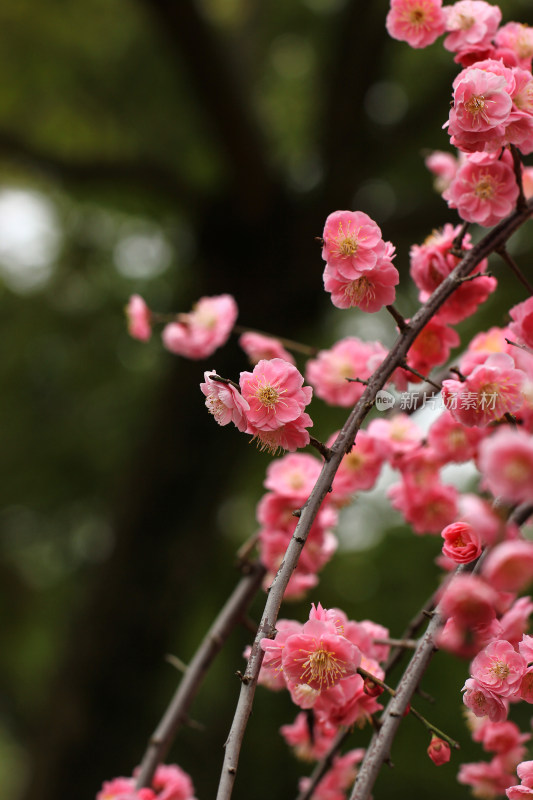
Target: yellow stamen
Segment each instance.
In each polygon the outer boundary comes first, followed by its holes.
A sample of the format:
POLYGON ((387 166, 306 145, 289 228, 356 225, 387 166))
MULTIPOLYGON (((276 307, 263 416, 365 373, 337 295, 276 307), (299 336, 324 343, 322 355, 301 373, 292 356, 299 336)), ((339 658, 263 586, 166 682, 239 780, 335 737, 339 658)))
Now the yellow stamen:
POLYGON ((340 680, 346 671, 342 665, 345 663, 335 657, 334 652, 323 649, 319 649, 309 654, 309 656, 303 664, 303 671, 299 679, 305 683, 310 683, 315 682, 319 684, 321 689, 330 687, 340 680))

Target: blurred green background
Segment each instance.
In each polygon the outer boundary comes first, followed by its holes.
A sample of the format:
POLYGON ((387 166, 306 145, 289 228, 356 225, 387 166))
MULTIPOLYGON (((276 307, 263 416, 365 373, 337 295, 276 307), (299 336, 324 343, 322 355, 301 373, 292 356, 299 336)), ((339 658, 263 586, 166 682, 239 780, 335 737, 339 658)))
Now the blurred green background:
MULTIPOLYGON (((127 337, 123 309, 131 293, 140 292, 154 309, 186 311, 200 295, 232 292, 240 308, 239 322, 325 348, 347 333, 392 342, 395 326, 386 316, 336 311, 323 291, 319 237, 327 214, 338 208, 360 209, 374 217, 398 250, 396 265, 405 279, 398 305, 407 317, 417 305, 407 280, 409 246, 453 217, 433 189, 422 159, 424 149, 447 149, 446 121, 455 65, 440 43, 421 53, 386 37, 386 0, 62 0, 4 0, 0 7, 0 297, 3 325, 0 515, 0 797, 20 800, 93 799, 103 780, 132 771, 179 678, 164 656, 172 652, 186 663, 237 579, 234 551, 256 528, 254 514, 268 460, 235 431, 218 427, 207 413, 198 386, 207 368, 235 378, 247 365, 235 339, 205 362, 187 362, 163 351, 157 335, 145 346, 127 337)), ((436 586, 438 541, 414 536, 381 504, 343 515, 342 547, 307 600, 283 609, 284 616, 306 619, 311 601, 340 606, 354 619, 373 618, 398 634, 436 586)), ((383 771, 373 796, 380 798, 469 796, 454 780, 459 761, 483 758, 462 725, 460 692, 467 666, 440 654, 423 683, 437 702, 420 710, 465 746, 438 773, 425 754, 429 737, 408 719, 391 754, 396 769, 383 771)), ((200 800, 214 796, 226 737, 239 688, 235 673, 251 634, 238 629, 212 670, 191 711, 197 726, 180 731, 170 757, 191 774, 200 800)), ((259 689, 241 760, 235 798, 294 798, 298 776, 311 770, 292 760, 276 729, 296 715, 287 697, 259 689)), ((465 337, 482 324, 503 323, 505 304, 523 299, 521 287, 508 278, 477 319, 460 326, 465 337)), ((311 408, 317 438, 324 440, 342 424, 346 413, 315 400, 311 408)), ((503 0, 504 19, 533 23, 531 0, 503 0)), ((517 259, 527 259, 527 239, 520 233, 513 244, 517 259)), ((351 747, 365 746, 370 731, 355 731, 351 747)), ((264 600, 260 597, 250 613, 257 620, 264 600)))

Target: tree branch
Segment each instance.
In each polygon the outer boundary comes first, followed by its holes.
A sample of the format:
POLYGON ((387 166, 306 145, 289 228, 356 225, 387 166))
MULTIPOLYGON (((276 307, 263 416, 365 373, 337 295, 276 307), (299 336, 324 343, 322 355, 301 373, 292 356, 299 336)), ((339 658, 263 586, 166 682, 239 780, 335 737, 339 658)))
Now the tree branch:
POLYGON ((240 580, 203 640, 186 670, 181 682, 164 715, 149 741, 148 746, 142 759, 136 785, 137 789, 150 786, 157 765, 163 761, 179 728, 187 719, 187 712, 210 665, 237 624, 242 620, 249 605, 259 589, 266 570, 262 563, 256 562, 250 568, 250 572, 240 580))
MULTIPOLYGON (((285 589, 295 568, 313 522, 324 498, 327 494, 343 456, 353 444, 357 432, 374 403, 376 394, 404 359, 413 341, 446 300, 461 283, 461 279, 470 274, 480 261, 506 242, 510 237, 533 213, 533 199, 525 209, 516 211, 492 229, 478 244, 473 247, 412 318, 407 328, 401 333, 387 356, 370 379, 362 396, 351 412, 331 449, 331 458, 324 465, 309 499, 303 508, 296 528, 289 544, 282 564, 272 584, 245 673, 233 722, 225 747, 225 755, 217 800, 229 800, 234 784, 243 737, 252 706, 263 654, 260 643, 263 638, 275 636, 275 626, 285 589)), ((397 696, 393 701, 393 710, 397 712, 410 696, 427 664, 433 649, 433 633, 437 630, 440 618, 435 614, 410 663, 416 666, 409 666, 397 696)), ((377 774, 372 767, 373 781, 377 774)), ((391 716, 396 724, 395 731, 399 720, 391 716)))

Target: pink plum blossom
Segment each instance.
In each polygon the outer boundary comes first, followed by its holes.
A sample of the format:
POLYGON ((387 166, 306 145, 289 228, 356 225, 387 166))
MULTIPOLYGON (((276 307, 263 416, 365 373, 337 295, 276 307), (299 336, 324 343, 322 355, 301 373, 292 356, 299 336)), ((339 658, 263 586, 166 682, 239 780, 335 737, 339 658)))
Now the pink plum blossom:
POLYGON ((325 261, 343 277, 349 280, 354 280, 375 267, 378 259, 378 245, 382 240, 381 231, 377 224, 364 212, 356 211, 336 211, 329 215, 326 221, 323 234, 323 246, 322 255, 325 261))
POLYGON ((284 497, 290 497, 296 501, 305 501, 309 495, 320 473, 322 465, 318 459, 308 454, 291 454, 271 463, 268 467, 264 487, 284 497))
POLYGON ((306 368, 306 380, 315 388, 316 395, 332 405, 349 406, 353 405, 363 394, 364 388, 363 384, 348 380, 358 378, 366 380, 387 354, 385 348, 377 342, 364 342, 356 337, 347 337, 340 340, 330 350, 321 350, 318 354, 317 358, 308 360, 306 368))
POLYGON ((453 380, 443 380, 443 396, 446 407, 457 421, 465 425, 484 427, 510 413, 518 411, 523 404, 524 398, 521 391, 526 376, 522 370, 515 369, 513 359, 505 353, 497 353, 488 357, 484 363, 474 368, 464 382, 453 380))
POLYGON ((190 776, 186 773, 177 765, 162 765, 157 766, 155 774, 152 780, 152 785, 157 793, 157 800, 194 800, 194 788, 190 776))
POLYGON ((509 326, 510 330, 517 341, 533 349, 533 297, 531 297, 510 309, 510 315, 513 320, 509 326))
POLYGON ((498 159, 497 155, 485 153, 473 153, 468 155, 464 164, 459 168, 455 177, 443 195, 450 208, 455 208, 462 219, 469 222, 474 222, 487 227, 495 225, 513 210, 518 197, 518 187, 512 165, 504 158, 498 159))
POLYGON ((481 553, 481 538, 478 532, 470 525, 464 522, 456 522, 447 526, 443 529, 441 534, 444 540, 444 544, 442 550, 443 554, 457 563, 468 563, 478 558, 481 553))
POLYGON ((392 38, 407 42, 412 48, 424 48, 432 44, 445 31, 445 20, 442 8, 442 0, 391 0, 391 7, 386 20, 387 31, 392 38))
POLYGON ((455 146, 467 152, 484 149, 488 145, 489 149, 496 149, 504 135, 504 127, 511 113, 512 105, 510 90, 513 86, 511 71, 502 66, 501 62, 486 60, 464 70, 458 75, 454 82, 454 103, 450 112, 448 129, 455 146))
POLYGON ((434 181, 434 188, 440 194, 448 187, 455 176, 458 166, 458 158, 449 152, 441 151, 434 151, 424 158, 425 167, 435 176, 434 181))
POLYGON ((143 298, 140 295, 134 294, 130 298, 125 310, 128 322, 128 331, 131 336, 141 341, 149 341, 152 332, 151 325, 151 312, 143 298))
POLYGON ((293 356, 286 350, 278 339, 255 332, 248 331, 242 334, 237 342, 244 351, 253 365, 257 364, 261 360, 269 360, 275 358, 280 358, 285 360, 292 364, 295 363, 293 356))
MULTIPOLYGON (((355 780, 357 773, 355 765, 361 761, 364 755, 364 750, 359 749, 348 752, 341 756, 337 755, 333 758, 332 766, 321 779, 314 790, 312 796, 313 800, 345 800, 347 790, 351 787, 355 780)), ((300 779, 299 786, 300 792, 306 791, 312 779, 305 777, 300 779)))
POLYGON ((457 52, 463 50, 482 49, 489 45, 496 32, 501 21, 502 14, 499 7, 480 0, 460 0, 453 5, 444 7, 445 23, 448 34, 444 41, 444 47, 451 52, 457 52))
POLYGON ((479 453, 479 467, 487 486, 495 497, 501 496, 509 501, 518 503, 533 500, 533 437, 519 430, 510 430, 502 428, 483 441, 480 446, 479 453))
POLYGON ((199 385, 206 398, 205 404, 219 425, 224 426, 232 421, 241 432, 245 432, 248 424, 246 415, 249 409, 248 403, 241 395, 237 388, 229 382, 214 379, 217 373, 213 370, 204 372, 204 382, 199 385))
POLYGON ((461 783, 472 787, 472 791, 475 796, 479 798, 495 798, 503 794, 513 781, 513 776, 506 771, 503 764, 495 758, 492 762, 466 763, 461 765, 456 779, 461 783))
POLYGON ((471 665, 471 673, 477 684, 493 693, 505 698, 510 698, 517 694, 522 678, 525 673, 527 666, 525 659, 514 648, 507 640, 495 639, 487 647, 476 656, 471 665))
POLYGON ((368 434, 381 444, 392 466, 397 466, 405 455, 418 449, 424 437, 422 430, 410 416, 404 413, 399 413, 389 419, 373 419, 368 427, 368 434))
POLYGON ((428 432, 428 444, 439 456, 441 463, 454 462, 459 463, 468 461, 476 456, 478 449, 478 445, 484 436, 483 431, 475 427, 466 427, 455 419, 446 408, 431 426, 428 432))
POLYGON ((162 333, 163 344, 170 352, 192 359, 205 359, 226 342, 235 323, 238 313, 236 302, 231 295, 225 294, 212 297, 203 297, 193 306, 193 310, 189 314, 179 314, 179 321, 170 323, 165 327, 162 333))
MULTIPOLYGON (((451 349, 458 346, 460 342, 459 336, 455 330, 449 327, 435 315, 425 326, 415 339, 409 349, 406 360, 409 366, 426 376, 435 367, 448 361, 451 349)), ((413 382, 420 382, 421 378, 411 375, 409 379, 413 382)))
POLYGON ((366 312, 371 313, 379 311, 382 307, 394 303, 396 296, 395 286, 399 283, 399 275, 397 270, 392 264, 390 259, 394 250, 393 246, 387 243, 388 249, 386 257, 378 258, 375 268, 366 272, 355 278, 345 278, 336 268, 327 263, 324 273, 324 286, 326 291, 330 292, 333 305, 343 309, 357 307, 366 312))
POLYGON ((361 660, 361 654, 358 648, 343 636, 338 634, 333 624, 322 620, 310 618, 303 626, 302 633, 290 636, 285 643, 282 654, 283 669, 288 681, 298 684, 305 684, 319 691, 333 687, 341 680, 355 674, 361 660))
POLYGON ((491 584, 497 591, 516 592, 524 590, 533 580, 533 542, 528 540, 513 540, 502 542, 494 547, 488 555, 482 567, 483 578, 491 584))
MULTIPOLYGON (((419 298, 423 303, 457 265, 460 259, 450 252, 454 242, 460 231, 460 226, 455 227, 448 223, 440 230, 436 230, 420 245, 412 245, 410 253, 410 274, 420 291, 419 298)), ((443 322, 454 324, 472 315, 480 303, 484 302, 497 285, 496 279, 489 276, 481 275, 475 279, 464 283, 445 301, 439 312, 439 319, 443 322)), ((466 252, 472 248, 471 235, 467 233, 462 239, 462 247, 466 252)), ((488 261, 484 258, 476 267, 472 274, 478 274, 486 270, 488 261)))
MULTIPOLYGON (((333 481, 332 488, 332 500, 342 506, 355 492, 372 488, 376 482, 386 457, 386 451, 382 442, 376 439, 366 431, 359 431, 356 439, 350 451, 344 455, 333 481)), ((331 447, 338 435, 334 433, 326 443, 331 447)))
POLYGON ((144 789, 137 791, 135 788, 135 782, 134 778, 129 778, 119 777, 103 783, 102 789, 96 796, 96 800, 155 800, 156 794, 150 789, 144 789))
POLYGON ((510 50, 514 52, 518 60, 519 66, 525 69, 531 69, 531 62, 533 55, 533 27, 515 22, 510 22, 499 28, 494 38, 494 42, 498 47, 510 50))
POLYGON ((242 372, 240 376, 240 384, 242 395, 249 405, 247 416, 248 424, 256 430, 274 431, 291 422, 295 422, 302 414, 306 405, 311 401, 312 393, 311 387, 303 387, 303 377, 295 367, 283 359, 276 358, 269 360, 260 360, 252 372, 242 372))
POLYGON ((470 678, 466 682, 463 688, 464 693, 463 700, 466 706, 471 709, 476 716, 481 717, 486 716, 493 722, 502 722, 507 718, 508 706, 505 698, 489 689, 477 682, 474 678, 470 678))
POLYGON ((521 653, 528 662, 533 662, 533 650, 530 658, 528 653, 523 650, 524 644, 524 640, 533 639, 531 637, 524 635, 529 626, 529 619, 533 611, 533 603, 530 597, 519 597, 500 619, 501 631, 499 638, 505 639, 518 648, 521 653))
POLYGON ((338 729, 326 720, 314 720, 312 735, 307 715, 301 711, 292 724, 283 725, 280 729, 280 733, 299 759, 307 761, 319 760, 327 754, 331 747, 337 734, 338 729))
POLYGON ((498 595, 494 588, 480 578, 474 575, 463 574, 454 576, 443 592, 440 603, 440 608, 444 619, 452 617, 461 628, 470 628, 484 626, 490 624, 495 617, 498 600, 498 595))

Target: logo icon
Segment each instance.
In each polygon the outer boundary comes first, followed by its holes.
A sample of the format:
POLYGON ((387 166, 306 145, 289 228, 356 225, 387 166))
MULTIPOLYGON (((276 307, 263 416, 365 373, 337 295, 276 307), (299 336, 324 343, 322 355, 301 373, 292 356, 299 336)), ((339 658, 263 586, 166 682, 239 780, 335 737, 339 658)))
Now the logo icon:
POLYGON ((395 403, 395 397, 390 393, 384 390, 379 390, 376 395, 375 405, 378 411, 386 411, 389 409, 394 407, 395 403))

